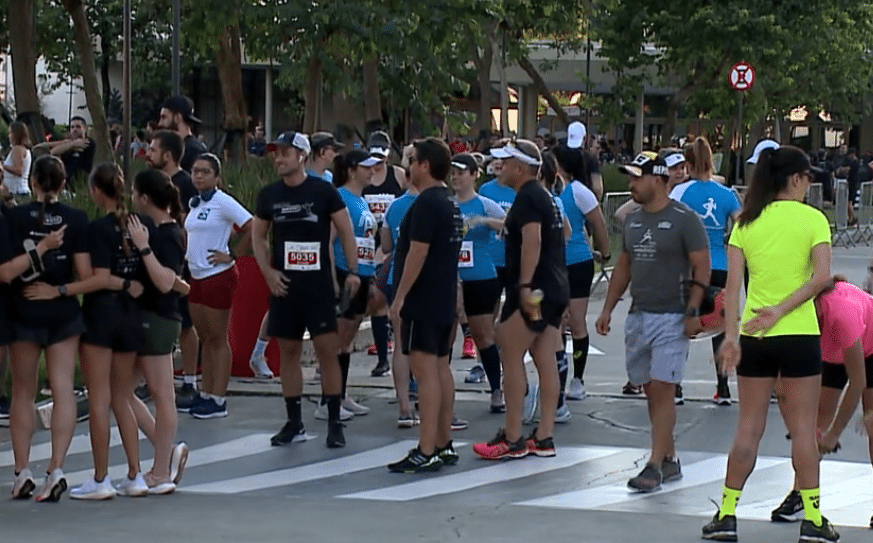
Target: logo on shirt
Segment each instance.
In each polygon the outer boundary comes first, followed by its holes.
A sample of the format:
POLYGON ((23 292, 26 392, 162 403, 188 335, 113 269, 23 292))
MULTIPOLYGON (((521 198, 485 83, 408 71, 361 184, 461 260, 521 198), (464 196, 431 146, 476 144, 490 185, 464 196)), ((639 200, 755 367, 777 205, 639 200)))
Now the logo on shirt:
POLYGON ((672 228, 672 223, 669 221, 662 221, 658 223, 657 228, 660 230, 668 230, 672 228))
POLYGON ((319 222, 318 216, 312 211, 315 202, 307 202, 309 203, 298 204, 282 203, 274 205, 274 215, 277 221, 292 221, 319 222))
POLYGON ((202 220, 204 221, 208 219, 208 216, 211 210, 211 208, 203 208, 197 215, 197 220, 202 220))
POLYGON ((710 197, 707 202, 703 203, 702 206, 706 213, 702 215, 698 214, 698 215, 703 223, 708 219, 712 219, 715 226, 721 226, 714 213, 717 208, 717 205, 712 197, 710 197))
POLYGON ((633 245, 634 259, 642 261, 654 261, 657 250, 657 243, 654 241, 652 231, 651 229, 646 229, 639 241, 633 245))

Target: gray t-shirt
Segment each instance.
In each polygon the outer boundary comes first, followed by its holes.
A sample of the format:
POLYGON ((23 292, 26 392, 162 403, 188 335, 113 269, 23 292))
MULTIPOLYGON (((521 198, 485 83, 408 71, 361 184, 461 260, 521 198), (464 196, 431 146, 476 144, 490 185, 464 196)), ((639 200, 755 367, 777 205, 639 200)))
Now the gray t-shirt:
POLYGON ((631 287, 632 303, 631 312, 638 311, 653 313, 684 313, 687 305, 686 290, 692 273, 688 254, 709 247, 706 232, 698 216, 686 204, 671 200, 665 208, 656 213, 647 213, 641 207, 628 215, 623 233, 623 250, 629 254, 631 262, 631 287))

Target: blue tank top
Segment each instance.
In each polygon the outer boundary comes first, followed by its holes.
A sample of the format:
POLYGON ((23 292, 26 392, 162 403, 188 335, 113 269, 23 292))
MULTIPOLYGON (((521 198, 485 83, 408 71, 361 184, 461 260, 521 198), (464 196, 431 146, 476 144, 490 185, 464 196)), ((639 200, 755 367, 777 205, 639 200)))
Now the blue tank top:
POLYGON ((709 242, 711 262, 711 270, 727 270, 725 239, 730 217, 739 211, 741 207, 734 191, 715 181, 692 180, 676 186, 670 194, 671 198, 686 204, 698 215, 706 230, 709 242))
MULTIPOLYGON (((500 184, 496 179, 487 182, 482 185, 479 190, 479 194, 494 201, 507 213, 515 199, 515 191, 510 187, 500 184)), ((496 235, 490 245, 491 257, 495 266, 500 267, 505 267, 505 247, 503 239, 496 235)))
MULTIPOLYGON (((357 250, 358 266, 358 273, 363 277, 372 277, 375 273, 375 237, 377 225, 375 218, 369 210, 369 206, 363 197, 354 195, 344 187, 340 187, 338 191, 348 210, 353 228, 357 250)), ((334 241, 334 252, 335 264, 339 269, 348 270, 348 265, 345 258, 340 241, 337 237, 334 241)))
POLYGON ((459 257, 459 273, 462 281, 475 281, 496 278, 496 270, 492 258, 490 247, 495 237, 495 230, 484 224, 480 224, 472 228, 468 226, 471 218, 478 217, 501 219, 505 217, 505 212, 496 202, 480 195, 475 195, 472 199, 459 204, 464 221, 466 230, 459 257))
MULTIPOLYGON (((402 221, 415 199, 417 195, 406 192, 391 203, 385 213, 383 225, 389 228, 392 239, 392 247, 396 248, 399 236, 399 232, 402 221)), ((394 267, 394 260, 392 259, 388 274, 387 285, 393 285, 394 267)))
POLYGON ((569 221, 572 229, 571 235, 566 244, 566 264, 570 265, 587 261, 593 258, 585 230, 586 215, 597 207, 598 203, 595 195, 585 185, 577 181, 572 181, 565 188, 561 195, 565 214, 569 221))

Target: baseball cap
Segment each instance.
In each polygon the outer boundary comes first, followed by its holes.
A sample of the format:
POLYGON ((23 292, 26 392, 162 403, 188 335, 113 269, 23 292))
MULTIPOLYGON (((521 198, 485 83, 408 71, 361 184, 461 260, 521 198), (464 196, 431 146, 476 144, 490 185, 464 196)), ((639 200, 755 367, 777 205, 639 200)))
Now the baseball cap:
POLYGON ((664 157, 664 161, 667 167, 671 168, 686 161, 683 153, 679 152, 674 152, 664 157))
POLYGON ((647 175, 653 175, 665 177, 669 177, 668 168, 664 159, 659 158, 654 152, 642 152, 636 156, 634 160, 629 164, 623 165, 618 168, 620 172, 638 178, 647 175))
POLYGON ((362 149, 353 149, 344 154, 344 161, 348 167, 352 167, 352 168, 360 166, 371 167, 381 162, 381 160, 372 156, 366 151, 362 149))
POLYGON ((586 126, 582 123, 577 121, 569 124, 567 131, 568 135, 567 140, 567 146, 571 148, 577 149, 582 147, 587 133, 586 126))
POLYGON ((191 99, 182 95, 177 95, 169 98, 163 103, 162 107, 174 113, 180 114, 185 121, 191 123, 199 124, 202 121, 194 115, 194 107, 191 99))
POLYGON ((336 150, 340 150, 344 148, 343 144, 337 142, 332 133, 321 131, 323 132, 315 132, 309 137, 311 148, 313 152, 325 147, 331 147, 336 150))
POLYGON ((479 168, 478 162, 474 156, 468 153, 459 153, 452 157, 451 166, 461 170, 464 170, 476 173, 479 168))
POLYGON ((495 158, 504 159, 515 158, 528 165, 537 166, 541 165, 541 155, 537 147, 533 142, 526 140, 515 140, 515 142, 511 141, 502 147, 492 148, 490 151, 491 156, 495 158))
POLYGON ((286 131, 279 134, 276 139, 271 142, 265 147, 268 152, 274 152, 279 146, 293 147, 309 155, 311 151, 309 140, 305 134, 293 131, 286 131))
POLYGON ((389 156, 391 147, 390 138, 384 131, 375 131, 369 137, 367 143, 367 148, 370 154, 378 157, 381 159, 385 159, 389 156))
POLYGON ((774 149, 780 147, 779 143, 771 139, 766 139, 759 142, 756 146, 751 157, 747 161, 748 164, 756 164, 762 152, 767 149, 774 149))

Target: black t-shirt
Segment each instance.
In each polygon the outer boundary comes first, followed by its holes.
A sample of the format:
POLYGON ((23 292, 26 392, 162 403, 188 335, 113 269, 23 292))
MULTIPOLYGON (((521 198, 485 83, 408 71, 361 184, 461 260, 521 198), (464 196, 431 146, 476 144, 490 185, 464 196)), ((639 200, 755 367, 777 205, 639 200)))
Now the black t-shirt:
POLYGON ((181 207, 184 213, 190 213, 190 200, 199 194, 194 186, 192 180, 190 173, 183 169, 181 169, 171 177, 171 180, 177 188, 179 192, 181 207))
POLYGON ((541 243, 539 260, 533 276, 533 288, 542 290, 544 294, 544 301, 555 304, 566 304, 569 300, 569 284, 565 260, 565 245, 563 235, 563 221, 556 203, 546 190, 534 180, 530 180, 520 188, 505 220, 507 300, 517 300, 520 277, 522 238, 522 229, 525 225, 535 222, 540 224, 541 243))
MULTIPOLYGON (((125 227, 123 231, 119 228, 115 213, 111 213, 91 222, 88 228, 88 247, 93 268, 106 268, 110 270, 110 274, 125 279, 139 281, 145 285, 148 281, 148 277, 140 255, 130 238, 125 227), (126 238, 129 252, 125 253, 122 243, 122 235, 126 238)), ((123 297, 130 296, 124 292, 118 293, 105 290, 84 295, 84 305, 88 306, 90 301, 104 297, 119 294, 123 297)), ((139 219, 149 229, 149 240, 155 236, 155 229, 154 224, 150 217, 143 215, 138 215, 139 219)))
MULTIPOLYGON (((29 239, 37 243, 50 232, 66 226, 63 243, 60 248, 47 251, 42 258, 44 272, 35 280, 55 286, 74 282, 74 254, 88 252, 87 238, 88 220, 86 214, 82 211, 58 202, 45 205, 43 224, 37 224, 42 204, 38 202, 31 202, 14 208, 9 213, 11 237, 11 249, 14 256, 24 254, 23 241, 29 239)), ((79 314, 79 305, 76 297, 66 297, 43 301, 31 301, 24 298, 22 292, 25 283, 20 279, 16 279, 12 286, 15 293, 15 313, 13 317, 20 324, 38 327, 46 327, 68 322, 79 314)))
POLYGON ((445 186, 436 186, 421 192, 410 207, 401 223, 395 255, 394 284, 399 286, 412 241, 427 243, 429 247, 422 270, 405 299, 401 314, 402 319, 424 321, 442 325, 451 325, 455 320, 458 273, 458 257, 464 233, 463 220, 458 203, 445 186))
MULTIPOLYGON (((12 246, 10 227, 10 223, 3 210, 0 214, 0 264, 6 263, 14 257, 12 246)), ((11 313, 12 301, 11 297, 12 291, 9 285, 4 282, 0 282, 0 328, 7 330, 12 326, 11 313)), ((5 335, 0 331, 0 337, 5 335)))
MULTIPOLYGON (((181 276, 185 257, 185 250, 182 229, 176 222, 157 225, 154 232, 150 232, 149 245, 158 261, 162 265, 173 270, 176 274, 181 276)), ((173 291, 164 294, 159 291, 150 279, 146 281, 143 295, 139 299, 141 308, 151 311, 165 318, 181 322, 182 318, 179 308, 179 294, 173 291)))
POLYGON ((179 166, 190 174, 194 163, 199 155, 207 152, 207 147, 194 136, 189 134, 188 136, 184 138, 184 152, 179 166))
POLYGON ((88 138, 89 145, 82 151, 70 150, 62 155, 61 159, 65 167, 68 188, 74 192, 78 186, 78 181, 81 176, 85 181, 92 170, 96 147, 96 143, 93 139, 88 138))
POLYGON ((329 246, 332 214, 346 207, 335 186, 313 176, 308 176, 299 186, 291 187, 280 180, 265 186, 257 196, 256 217, 272 222, 272 258, 274 267, 282 271, 291 280, 288 289, 288 297, 322 298, 334 295, 329 254, 329 246))

